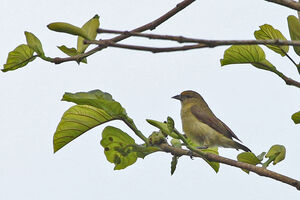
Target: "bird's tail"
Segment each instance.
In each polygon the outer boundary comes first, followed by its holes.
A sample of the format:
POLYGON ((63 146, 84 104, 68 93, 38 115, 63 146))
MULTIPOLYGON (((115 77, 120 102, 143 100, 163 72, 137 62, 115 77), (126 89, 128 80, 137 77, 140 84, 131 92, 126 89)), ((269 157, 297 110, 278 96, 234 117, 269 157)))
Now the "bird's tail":
POLYGON ((251 152, 251 150, 245 146, 237 142, 235 142, 235 147, 237 150, 240 149, 244 150, 246 152, 251 152))

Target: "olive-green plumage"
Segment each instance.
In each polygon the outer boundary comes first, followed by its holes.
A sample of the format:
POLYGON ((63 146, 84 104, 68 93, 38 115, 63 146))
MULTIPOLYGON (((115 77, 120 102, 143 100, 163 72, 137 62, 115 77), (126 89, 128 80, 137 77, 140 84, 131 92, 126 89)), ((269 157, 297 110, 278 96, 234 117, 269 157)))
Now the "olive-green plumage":
POLYGON ((193 142, 202 147, 210 147, 219 146, 229 148, 241 149, 247 152, 252 152, 247 147, 233 140, 233 138, 239 141, 238 137, 234 134, 228 126, 216 117, 202 97, 201 95, 196 92, 190 90, 183 92, 179 95, 174 96, 173 98, 181 101, 182 108, 181 109, 181 114, 182 124, 183 130, 187 137, 193 142))

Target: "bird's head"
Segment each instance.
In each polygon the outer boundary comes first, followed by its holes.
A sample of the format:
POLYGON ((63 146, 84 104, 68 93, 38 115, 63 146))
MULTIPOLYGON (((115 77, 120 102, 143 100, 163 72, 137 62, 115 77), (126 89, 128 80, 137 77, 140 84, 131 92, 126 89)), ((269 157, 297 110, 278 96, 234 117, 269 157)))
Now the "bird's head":
POLYGON ((196 104, 200 102, 204 103, 206 104, 204 100, 201 95, 196 92, 191 90, 186 90, 188 91, 183 91, 181 94, 171 97, 178 100, 183 104, 181 105, 190 104, 196 104))

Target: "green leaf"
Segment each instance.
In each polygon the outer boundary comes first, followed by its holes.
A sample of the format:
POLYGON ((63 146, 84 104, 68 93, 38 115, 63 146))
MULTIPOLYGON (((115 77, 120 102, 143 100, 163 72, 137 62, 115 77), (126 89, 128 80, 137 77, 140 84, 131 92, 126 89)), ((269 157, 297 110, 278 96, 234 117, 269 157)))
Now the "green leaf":
POLYGON ((57 47, 63 52, 69 56, 76 56, 78 53, 76 49, 74 48, 69 48, 64 45, 60 46, 57 47))
POLYGON ((87 92, 69 93, 65 93, 62 99, 62 101, 74 102, 75 103, 81 105, 90 105, 103 110, 113 117, 121 118, 125 118, 126 116, 126 112, 119 102, 116 102, 109 93, 103 92, 100 90, 94 90, 87 92))
POLYGON ((166 143, 167 142, 165 137, 163 133, 160 131, 156 132, 155 130, 149 137, 148 139, 149 143, 153 146, 155 145, 159 145, 163 143, 166 143))
MULTIPOLYGON (((83 25, 81 29, 86 32, 90 40, 95 40, 95 39, 97 35, 97 29, 98 29, 100 24, 99 21, 99 17, 100 16, 96 15, 95 16, 83 25)), ((84 38, 79 36, 77 42, 77 50, 79 53, 83 53, 87 48, 90 45, 83 43, 84 39, 84 38)))
POLYGON ((105 155, 108 161, 115 164, 114 170, 118 170, 123 169, 135 163, 137 159, 137 153, 134 151, 132 146, 136 146, 134 139, 132 138, 127 134, 126 133, 119 129, 114 127, 108 126, 103 130, 102 135, 101 145, 103 146, 105 155))
POLYGON ((168 115, 167 120, 167 126, 169 130, 170 134, 171 133, 174 131, 174 127, 175 125, 174 120, 170 117, 168 115))
POLYGON ((56 152, 67 144, 75 139, 79 136, 91 129, 99 125, 112 120, 115 119, 103 110, 87 105, 75 105, 66 111, 63 115, 61 120, 58 125, 53 138, 54 152, 56 152))
POLYGON ((147 122, 152 125, 158 128, 162 131, 163 134, 171 136, 173 138, 180 139, 177 135, 176 133, 172 132, 170 132, 167 124, 162 122, 156 121, 157 120, 146 119, 147 122))
POLYGON ((265 54, 263 50, 257 45, 233 45, 224 52, 224 54, 223 59, 220 60, 221 64, 221 66, 224 66, 229 64, 233 64, 252 63, 258 63, 264 60, 265 60, 265 54))
POLYGON ((41 42, 40 41, 35 35, 29 32, 25 31, 26 40, 29 47, 35 51, 39 56, 44 56, 44 53, 41 42))
POLYGON ((299 124, 300 122, 300 111, 295 113, 292 115, 292 120, 293 120, 295 124, 299 124))
MULTIPOLYGON (((256 39, 259 40, 287 40, 279 30, 275 29, 270 25, 266 24, 260 26, 260 30, 255 31, 254 34, 256 39)), ((289 46, 282 46, 266 45, 268 48, 281 55, 281 56, 285 56, 289 49, 289 46)))
POLYGON ((91 40, 92 40, 85 31, 78 27, 68 23, 62 22, 56 22, 52 23, 49 23, 51 24, 47 25, 48 28, 53 31, 67 33, 73 35, 80 36, 86 39, 91 40))
MULTIPOLYGON (((240 153, 237 157, 237 160, 241 162, 242 162, 254 165, 260 164, 262 162, 251 152, 242 152, 244 153, 240 153)), ((249 171, 244 169, 241 169, 244 171, 249 174, 249 171)))
MULTIPOLYGON (((69 48, 64 45, 60 46, 57 47, 63 52, 69 56, 75 56, 79 54, 81 54, 74 48, 69 48)), ((81 62, 86 63, 87 63, 87 59, 85 57, 82 61, 81 59, 81 62)))
POLYGON ((261 161, 262 161, 266 153, 267 152, 263 152, 257 156, 256 157, 261 161))
POLYGON ((273 66, 267 59, 266 61, 264 50, 263 52, 262 48, 257 45, 233 45, 224 52, 224 54, 223 59, 220 60, 221 64, 221 66, 232 64, 242 64, 246 63, 251 64, 256 67, 260 69, 262 69, 274 72, 275 71, 277 71, 275 66, 273 66))
POLYGON ((285 159, 286 151, 285 147, 282 145, 273 145, 265 156, 267 158, 271 158, 273 162, 273 165, 275 165, 281 161, 285 159))
MULTIPOLYGON (((292 40, 299 41, 300 39, 300 23, 298 18, 294 16, 290 15, 287 19, 288 23, 289 31, 291 39, 292 40)), ((300 46, 293 46, 294 50, 299 57, 300 55, 300 46)))
POLYGON ((173 139, 175 138, 171 139, 171 144, 172 146, 177 148, 181 148, 182 144, 181 145, 181 140, 177 139, 173 139))
POLYGON ((1 70, 4 72, 5 72, 18 69, 19 68, 26 66, 29 62, 33 61, 36 57, 37 56, 33 56, 34 51, 27 45, 23 44, 21 44, 8 54, 8 58, 7 59, 6 64, 4 64, 4 69, 1 70))
MULTIPOLYGON (((214 170, 217 174, 218 172, 220 167, 220 163, 216 162, 212 162, 205 159, 204 159, 214 170)), ((219 155, 218 148, 219 147, 215 147, 211 148, 204 149, 200 150, 203 151, 205 153, 210 153, 214 154, 219 155)))
POLYGON ((176 169, 176 168, 178 161, 178 157, 177 156, 173 156, 172 158, 171 165, 171 175, 173 175, 176 169))

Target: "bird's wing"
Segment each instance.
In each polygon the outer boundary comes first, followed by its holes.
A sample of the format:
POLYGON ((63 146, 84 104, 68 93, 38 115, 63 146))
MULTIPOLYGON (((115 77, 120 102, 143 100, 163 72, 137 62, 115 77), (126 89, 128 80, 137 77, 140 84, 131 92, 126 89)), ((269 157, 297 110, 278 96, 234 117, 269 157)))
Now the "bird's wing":
POLYGON ((194 116, 203 123, 209 126, 221 134, 231 139, 232 139, 232 137, 240 141, 238 138, 228 126, 215 116, 213 115, 209 115, 203 112, 199 106, 195 105, 191 107, 191 111, 194 116))

